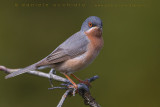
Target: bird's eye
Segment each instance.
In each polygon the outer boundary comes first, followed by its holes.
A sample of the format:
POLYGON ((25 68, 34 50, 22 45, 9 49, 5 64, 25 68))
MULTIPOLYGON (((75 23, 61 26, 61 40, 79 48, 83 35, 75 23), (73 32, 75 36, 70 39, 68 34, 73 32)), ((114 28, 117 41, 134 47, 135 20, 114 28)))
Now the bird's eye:
POLYGON ((88 25, 90 27, 92 27, 93 26, 91 22, 89 22, 88 25))

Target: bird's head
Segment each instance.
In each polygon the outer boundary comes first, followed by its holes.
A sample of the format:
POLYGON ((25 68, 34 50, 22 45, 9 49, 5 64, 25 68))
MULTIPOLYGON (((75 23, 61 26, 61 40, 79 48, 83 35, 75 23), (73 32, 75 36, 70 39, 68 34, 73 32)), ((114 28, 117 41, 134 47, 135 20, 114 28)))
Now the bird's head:
POLYGON ((96 27, 102 30, 102 22, 100 18, 96 16, 91 16, 87 18, 83 23, 81 27, 81 31, 84 31, 85 32, 91 29, 96 27))

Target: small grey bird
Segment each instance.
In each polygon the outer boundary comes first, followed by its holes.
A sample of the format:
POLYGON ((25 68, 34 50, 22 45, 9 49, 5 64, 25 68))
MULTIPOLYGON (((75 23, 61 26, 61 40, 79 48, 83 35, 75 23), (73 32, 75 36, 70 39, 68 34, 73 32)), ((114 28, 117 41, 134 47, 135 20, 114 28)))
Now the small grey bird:
POLYGON ((53 68, 58 71, 65 75, 71 82, 74 86, 75 87, 77 87, 75 83, 70 79, 68 75, 80 70, 84 68, 92 62, 96 57, 99 53, 101 49, 103 46, 102 29, 102 23, 101 19, 95 16, 90 16, 84 21, 81 27, 80 31, 74 34, 65 41, 60 45, 50 54, 46 57, 38 62, 27 67, 19 70, 10 74, 5 77, 6 79, 25 73, 29 71, 40 69, 49 68, 53 68))

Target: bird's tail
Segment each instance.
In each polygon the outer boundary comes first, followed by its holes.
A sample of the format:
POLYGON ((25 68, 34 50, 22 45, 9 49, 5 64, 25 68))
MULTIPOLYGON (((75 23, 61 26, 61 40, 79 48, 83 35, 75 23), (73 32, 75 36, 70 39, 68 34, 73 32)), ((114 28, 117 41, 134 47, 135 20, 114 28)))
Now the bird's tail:
POLYGON ((25 73, 29 71, 36 70, 37 69, 36 64, 32 64, 34 65, 31 65, 27 67, 14 72, 6 76, 5 75, 5 79, 11 78, 21 74, 25 73))

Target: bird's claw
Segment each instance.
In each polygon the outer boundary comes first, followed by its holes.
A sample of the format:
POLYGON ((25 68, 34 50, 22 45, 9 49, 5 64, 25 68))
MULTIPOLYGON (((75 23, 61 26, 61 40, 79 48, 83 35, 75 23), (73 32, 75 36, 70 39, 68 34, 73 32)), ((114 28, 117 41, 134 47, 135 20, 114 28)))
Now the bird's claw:
POLYGON ((70 89, 74 91, 70 94, 74 96, 75 96, 75 95, 78 91, 78 86, 77 85, 75 86, 70 83, 63 83, 60 85, 65 87, 54 87, 48 88, 48 90, 59 89, 64 89, 62 90, 66 89, 64 90, 70 89))
POLYGON ((61 85, 66 87, 68 89, 72 89, 73 91, 72 95, 75 96, 75 95, 78 91, 78 85, 74 85, 70 83, 65 83, 67 84, 63 83, 61 85))

